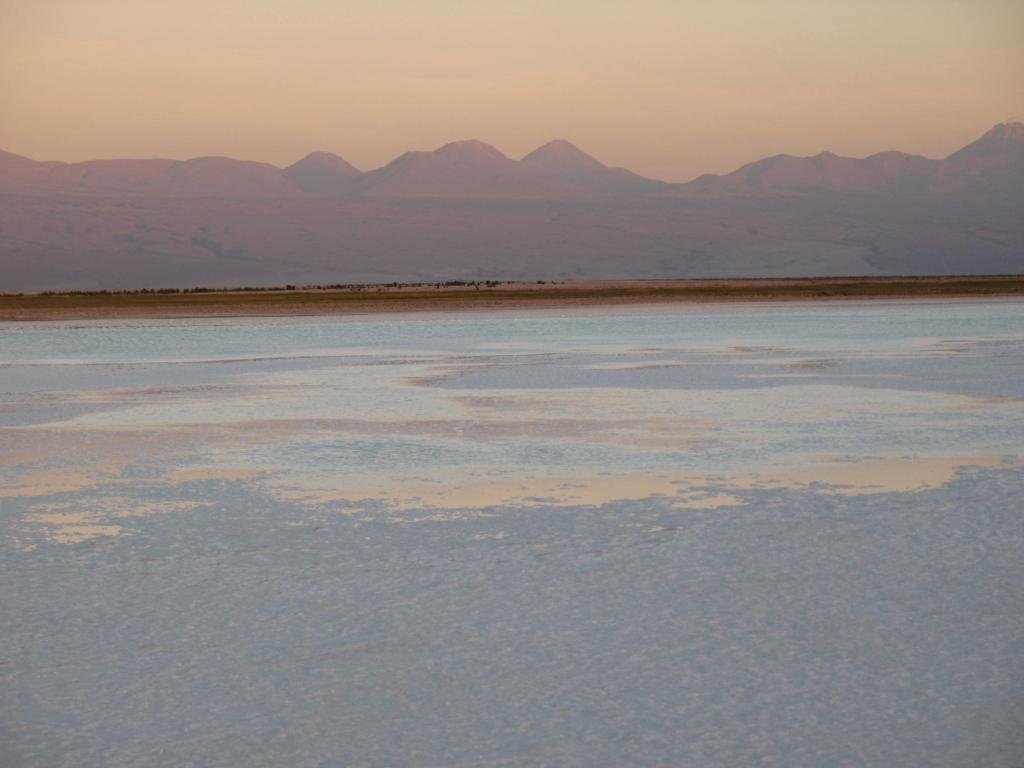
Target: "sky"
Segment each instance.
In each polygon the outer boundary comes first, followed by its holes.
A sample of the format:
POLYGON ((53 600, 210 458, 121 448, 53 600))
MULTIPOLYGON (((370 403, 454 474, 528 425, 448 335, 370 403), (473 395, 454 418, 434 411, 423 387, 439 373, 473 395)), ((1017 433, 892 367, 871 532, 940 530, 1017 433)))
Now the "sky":
POLYGON ((566 138, 607 163, 666 180, 684 181, 706 172, 726 172, 760 157, 784 152, 806 156, 825 150, 856 157, 892 148, 941 158, 999 123, 1024 117, 1024 1, 1009 0, 467 0, 0 0, 0 148, 41 160, 222 155, 287 165, 313 150, 333 151, 364 170, 380 166, 408 149, 432 149, 452 140, 478 138, 517 158, 552 138, 566 138))

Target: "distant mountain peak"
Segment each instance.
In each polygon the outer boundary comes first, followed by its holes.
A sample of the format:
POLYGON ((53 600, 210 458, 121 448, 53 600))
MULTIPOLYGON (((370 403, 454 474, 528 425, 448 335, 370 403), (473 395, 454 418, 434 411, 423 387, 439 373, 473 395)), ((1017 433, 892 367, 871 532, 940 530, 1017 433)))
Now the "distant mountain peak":
POLYGON ((991 159, 1008 155, 1020 159, 1024 154, 1024 123, 1018 122, 998 123, 978 139, 950 155, 947 160, 962 162, 972 162, 987 161, 991 159))
POLYGON ((996 125, 985 134, 982 138, 988 138, 1006 141, 1024 141, 1024 122, 1009 122, 1007 123, 1000 123, 996 125))
POLYGON ((561 172, 572 171, 590 171, 607 170, 606 166, 595 158, 581 150, 570 142, 564 139, 555 139, 530 152, 521 160, 524 164, 539 169, 561 172))
POLYGON ((14 159, 35 162, 26 157, 10 152, 0 149, 0 159, 14 159))
POLYGON ((437 149, 434 153, 453 159, 482 160, 494 160, 505 161, 509 159, 502 152, 492 145, 476 139, 468 139, 448 143, 437 149))
POLYGON ((538 149, 549 149, 566 150, 579 153, 583 153, 581 150, 568 140, 561 138, 557 138, 548 142, 538 149))
POLYGON ((950 155, 946 160, 961 165, 968 163, 976 165, 980 163, 985 164, 1004 161, 1009 158, 1017 158, 1019 163, 1024 157, 1024 123, 999 123, 988 130, 979 138, 950 155))
POLYGON ((322 167, 327 167, 352 174, 353 175, 361 172, 339 155, 325 151, 313 151, 287 168, 293 168, 301 166, 309 166, 314 165, 322 167))
POLYGON ((340 156, 326 151, 315 151, 309 153, 303 158, 284 169, 285 175, 305 170, 307 171, 315 169, 327 171, 346 176, 356 176, 362 172, 353 166, 340 156))
POLYGON ((448 143, 433 151, 420 151, 406 152, 385 166, 362 175, 356 186, 360 194, 372 196, 396 196, 454 198, 526 198, 544 197, 548 193, 541 181, 533 176, 517 162, 509 158, 491 145, 474 139, 448 143))
POLYGON ((663 182, 654 181, 640 176, 624 168, 611 168, 564 139, 555 139, 528 153, 519 164, 538 177, 599 196, 610 195, 647 194, 659 191, 666 186, 663 182))
POLYGON ((20 167, 28 168, 37 165, 36 161, 20 155, 2 150, 0 150, 0 169, 20 167))
POLYGON ((297 186, 307 192, 322 193, 338 192, 347 188, 352 180, 361 175, 360 171, 338 155, 323 151, 313 151, 300 160, 284 169, 281 173, 297 186))

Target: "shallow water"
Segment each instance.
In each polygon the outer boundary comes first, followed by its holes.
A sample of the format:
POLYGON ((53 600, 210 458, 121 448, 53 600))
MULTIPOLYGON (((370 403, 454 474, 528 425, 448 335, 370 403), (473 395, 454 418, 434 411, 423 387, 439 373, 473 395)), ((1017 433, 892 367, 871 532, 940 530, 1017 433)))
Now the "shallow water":
POLYGON ((161 320, 0 324, 0 766, 310 765, 1019 765, 1024 755, 1024 470, 1024 304, 1012 301, 923 301, 703 306, 326 318, 161 320))

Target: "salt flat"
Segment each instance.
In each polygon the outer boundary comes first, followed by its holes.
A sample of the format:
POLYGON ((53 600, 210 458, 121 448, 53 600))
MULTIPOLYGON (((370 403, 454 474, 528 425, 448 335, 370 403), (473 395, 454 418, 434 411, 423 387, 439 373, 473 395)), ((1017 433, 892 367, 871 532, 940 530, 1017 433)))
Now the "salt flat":
POLYGON ((1024 751, 1024 560, 1024 303, 1012 300, 689 305, 299 318, 120 319, 0 324, 0 764, 6 766, 357 765, 842 765, 1017 766, 1024 751))

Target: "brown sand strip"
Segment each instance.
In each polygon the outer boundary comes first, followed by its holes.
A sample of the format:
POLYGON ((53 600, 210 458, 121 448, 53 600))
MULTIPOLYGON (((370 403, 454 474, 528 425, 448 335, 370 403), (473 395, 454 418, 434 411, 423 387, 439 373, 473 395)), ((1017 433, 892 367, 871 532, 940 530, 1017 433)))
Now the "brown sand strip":
POLYGON ((368 285, 356 289, 214 290, 197 293, 84 293, 0 294, 0 320, 82 319, 116 317, 160 317, 359 314, 375 312, 440 311, 521 308, 547 308, 678 302, 768 301, 1024 296, 1024 275, 1003 276, 898 277, 696 280, 598 281, 563 283, 503 283, 490 287, 441 286, 423 285, 396 287, 368 285))

